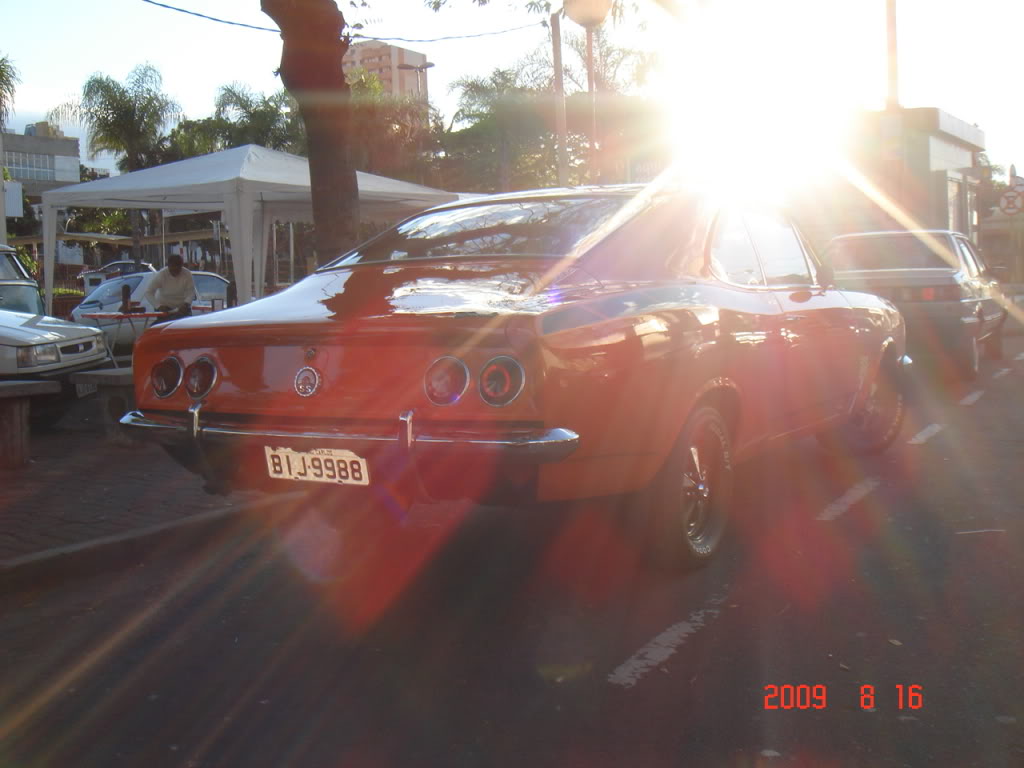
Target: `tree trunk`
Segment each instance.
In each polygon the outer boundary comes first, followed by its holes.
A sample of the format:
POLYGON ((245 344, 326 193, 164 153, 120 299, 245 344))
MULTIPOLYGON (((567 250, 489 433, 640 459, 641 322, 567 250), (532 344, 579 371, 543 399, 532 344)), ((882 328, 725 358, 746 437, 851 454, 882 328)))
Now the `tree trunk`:
POLYGON ((133 261, 138 265, 141 261, 142 254, 141 249, 142 226, 140 209, 134 208, 129 209, 129 210, 129 221, 132 235, 132 241, 131 252, 133 261))
POLYGON ((325 263, 356 243, 358 230, 358 192, 355 167, 349 152, 351 130, 350 91, 342 69, 342 60, 349 46, 349 39, 341 37, 347 23, 334 0, 261 0, 261 9, 279 25, 283 42, 280 74, 284 85, 297 102, 307 132, 317 263, 325 263))

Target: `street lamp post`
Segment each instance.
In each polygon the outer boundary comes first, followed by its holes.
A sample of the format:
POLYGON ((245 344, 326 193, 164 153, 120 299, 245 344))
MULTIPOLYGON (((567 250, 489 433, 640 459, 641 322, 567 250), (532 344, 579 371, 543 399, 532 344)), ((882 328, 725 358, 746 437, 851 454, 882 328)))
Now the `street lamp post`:
MULTIPOLYGON (((415 71, 417 80, 417 97, 425 102, 422 84, 423 73, 428 69, 435 66, 433 62, 428 61, 421 65, 416 65, 405 63, 398 64, 398 69, 415 71)), ((422 134, 428 122, 428 117, 425 113, 424 118, 423 128, 417 132, 417 155, 422 154, 422 134)), ((420 182, 424 184, 426 180, 424 177, 422 163, 420 165, 420 182)))
POLYGON ((586 31, 587 69, 588 88, 591 105, 591 136, 590 143, 591 181, 597 171, 597 155, 596 80, 594 72, 593 51, 593 30, 602 24, 612 7, 613 0, 565 0, 564 11, 569 18, 584 27, 586 31))
POLYGON ((417 96, 423 98, 422 77, 424 71, 435 66, 434 62, 426 62, 421 65, 416 65, 405 63, 401 63, 397 65, 397 69, 414 71, 416 72, 417 90, 417 96))

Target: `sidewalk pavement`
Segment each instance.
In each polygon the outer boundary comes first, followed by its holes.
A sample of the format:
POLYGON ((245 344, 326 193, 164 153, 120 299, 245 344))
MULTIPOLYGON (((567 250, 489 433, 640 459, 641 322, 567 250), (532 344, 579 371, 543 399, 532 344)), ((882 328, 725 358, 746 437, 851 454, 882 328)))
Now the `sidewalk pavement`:
POLYGON ((144 444, 122 445, 104 438, 96 399, 80 401, 53 431, 34 431, 31 440, 31 465, 20 470, 0 471, 0 572, 25 561, 43 560, 114 538, 128 538, 159 526, 175 529, 176 524, 233 517, 233 513, 261 498, 261 493, 235 493, 227 497, 209 495, 202 490, 200 480, 174 462, 159 446, 144 444))

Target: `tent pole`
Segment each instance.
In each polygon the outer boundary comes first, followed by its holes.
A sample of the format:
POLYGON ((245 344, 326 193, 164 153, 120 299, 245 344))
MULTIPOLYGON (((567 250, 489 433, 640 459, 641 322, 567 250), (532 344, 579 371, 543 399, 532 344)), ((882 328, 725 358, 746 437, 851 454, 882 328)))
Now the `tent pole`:
POLYGON ((294 223, 289 220, 289 274, 290 284, 295 284, 295 260, 294 237, 294 223))

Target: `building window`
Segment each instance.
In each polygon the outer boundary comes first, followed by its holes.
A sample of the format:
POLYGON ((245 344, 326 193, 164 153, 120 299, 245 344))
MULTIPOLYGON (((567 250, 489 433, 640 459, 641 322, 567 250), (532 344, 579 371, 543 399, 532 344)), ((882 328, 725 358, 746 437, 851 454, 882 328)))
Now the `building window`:
POLYGON ((4 164, 8 169, 12 177, 17 180, 55 181, 54 155, 50 155, 12 151, 4 151, 4 164))

